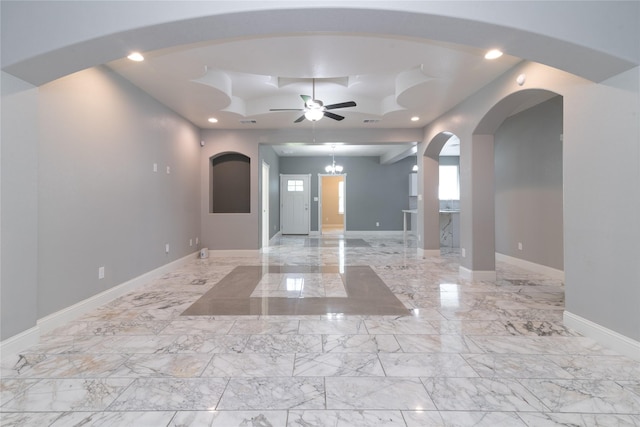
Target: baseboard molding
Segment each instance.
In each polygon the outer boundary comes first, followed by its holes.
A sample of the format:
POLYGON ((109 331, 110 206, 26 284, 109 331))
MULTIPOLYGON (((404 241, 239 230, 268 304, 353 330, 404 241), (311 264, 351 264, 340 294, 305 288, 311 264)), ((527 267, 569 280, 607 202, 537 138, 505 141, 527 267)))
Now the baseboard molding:
POLYGON ((40 339, 40 329, 36 326, 13 336, 5 340, 0 343, 0 355, 3 358, 7 358, 13 355, 19 354, 22 351, 27 348, 38 344, 40 339))
POLYGON ((377 236, 395 236, 400 237, 404 235, 403 231, 399 230, 373 230, 371 231, 345 231, 345 236, 350 237, 356 237, 377 236))
POLYGON ((247 257, 256 256, 261 253, 261 249, 249 250, 213 250, 209 249, 209 257, 216 258, 233 256, 238 257, 247 257))
POLYGON ((621 334, 565 310, 563 316, 564 325, 568 328, 572 329, 587 337, 592 339, 605 347, 609 348, 619 353, 635 360, 640 361, 640 342, 634 340, 621 334))
POLYGON ((2 352, 8 354, 16 354, 33 345, 38 344, 40 335, 60 327, 90 311, 100 307, 171 271, 176 269, 190 261, 197 259, 199 251, 164 265, 121 284, 95 295, 66 308, 46 316, 37 321, 36 326, 5 340, 0 343, 2 352))
POLYGON ((460 276, 464 279, 474 281, 496 281, 496 271, 489 271, 471 270, 465 267, 460 266, 459 271, 460 276))
POLYGON ((440 249, 432 249, 426 250, 428 249, 417 248, 417 252, 419 256, 438 256, 442 255, 440 249))
POLYGON ((503 262, 528 270, 537 273, 543 274, 551 277, 555 279, 564 280, 565 276, 564 271, 528 261, 506 255, 502 254, 496 252, 496 261, 503 262))

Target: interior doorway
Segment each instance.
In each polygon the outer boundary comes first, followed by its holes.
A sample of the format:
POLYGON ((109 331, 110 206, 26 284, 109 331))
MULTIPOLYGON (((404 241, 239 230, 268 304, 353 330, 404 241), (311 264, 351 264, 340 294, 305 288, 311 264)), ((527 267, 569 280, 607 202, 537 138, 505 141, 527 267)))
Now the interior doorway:
POLYGON ((270 167, 267 163, 263 161, 262 166, 262 217, 262 248, 268 247, 270 238, 269 205, 270 196, 269 193, 269 181, 270 167))
POLYGON ((319 218, 319 232, 323 235, 333 234, 340 235, 344 234, 346 227, 346 175, 342 174, 338 175, 332 174, 323 175, 319 174, 319 191, 320 199, 318 216, 319 218))

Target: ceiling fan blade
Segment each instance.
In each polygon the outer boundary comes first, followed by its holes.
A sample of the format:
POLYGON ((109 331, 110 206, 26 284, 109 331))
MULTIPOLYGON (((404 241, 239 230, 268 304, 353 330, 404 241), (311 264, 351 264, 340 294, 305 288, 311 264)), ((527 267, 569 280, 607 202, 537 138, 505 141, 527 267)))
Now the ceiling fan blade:
POLYGON ((325 109, 329 110, 342 108, 355 107, 356 105, 357 104, 353 101, 347 101, 349 102, 338 103, 325 106, 325 109))
POLYGON ((268 111, 304 111, 304 109, 299 108, 297 109, 271 109, 268 111))
POLYGON ((305 116, 303 115, 301 116, 297 119, 293 122, 295 123, 299 123, 302 122, 305 118, 305 116))
POLYGON ((343 120, 346 117, 344 117, 328 111, 324 111, 324 114, 325 116, 333 119, 339 121, 343 120))

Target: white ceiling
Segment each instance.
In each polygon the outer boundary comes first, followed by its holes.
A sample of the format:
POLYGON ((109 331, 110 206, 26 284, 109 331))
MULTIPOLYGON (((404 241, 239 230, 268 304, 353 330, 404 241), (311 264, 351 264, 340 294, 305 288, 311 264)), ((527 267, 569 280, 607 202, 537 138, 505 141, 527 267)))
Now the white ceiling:
MULTIPOLYGON (((106 65, 199 127, 205 129, 300 129, 421 128, 516 64, 520 59, 505 55, 494 61, 484 59, 485 52, 475 48, 419 39, 375 35, 332 33, 304 33, 255 38, 230 39, 144 53, 145 61, 137 63, 123 58, 106 65), (326 105, 354 100, 358 106, 330 111, 345 117, 341 122, 325 117, 317 122, 293 122, 302 115, 301 111, 270 112, 271 108, 304 108, 300 95, 312 95, 312 79, 315 79, 315 96, 326 105), (213 125, 206 120, 212 116, 219 120, 213 125), (410 121, 413 116, 420 117, 418 121, 410 121)), ((408 146, 371 145, 362 144, 349 147, 340 147, 341 155, 381 155, 396 151, 407 151, 408 146)), ((326 155, 328 147, 298 144, 290 144, 274 147, 280 156, 326 155)))

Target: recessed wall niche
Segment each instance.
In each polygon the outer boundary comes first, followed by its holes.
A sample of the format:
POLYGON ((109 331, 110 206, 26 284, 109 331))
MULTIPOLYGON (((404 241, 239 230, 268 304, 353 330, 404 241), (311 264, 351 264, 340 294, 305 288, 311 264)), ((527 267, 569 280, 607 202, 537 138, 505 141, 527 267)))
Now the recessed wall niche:
POLYGON ((250 213, 250 158, 240 153, 234 152, 216 155, 210 158, 210 213, 250 213))

